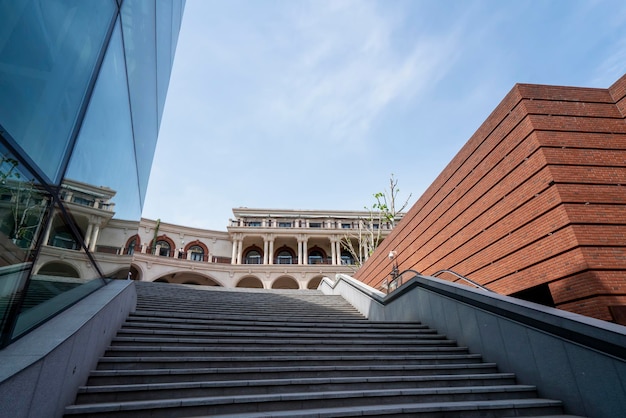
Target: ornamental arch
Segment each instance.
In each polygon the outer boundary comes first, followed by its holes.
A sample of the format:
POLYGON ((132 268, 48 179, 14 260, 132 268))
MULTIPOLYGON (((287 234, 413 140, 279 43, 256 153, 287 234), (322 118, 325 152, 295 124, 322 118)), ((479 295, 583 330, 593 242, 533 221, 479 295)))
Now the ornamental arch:
POLYGON ((265 287, 264 286, 261 280, 255 276, 246 276, 239 280, 236 285, 237 288, 259 288, 263 289, 265 287))
POLYGON ((309 281, 307 284, 307 289, 317 289, 322 280, 324 276, 322 275, 318 275, 309 280, 309 281))
POLYGON ((139 235, 135 234, 128 239, 124 247, 123 253, 129 255, 133 255, 137 250, 141 248, 141 239, 139 235))
POLYGON ((289 276, 282 276, 278 278, 272 283, 271 289, 299 289, 300 287, 298 283, 293 277, 289 276))
POLYGON ((207 246, 202 242, 198 240, 193 241, 188 243, 184 248, 184 258, 188 258, 193 261, 202 261, 207 262, 209 255, 209 250, 207 246))
POLYGON ((154 252, 158 251, 158 254, 154 254, 167 257, 174 257, 174 252, 176 248, 174 241, 166 235, 162 235, 154 239, 150 243, 150 252, 152 253, 154 247, 154 252))
POLYGON ((40 275, 44 275, 64 277, 73 278, 80 278, 79 270, 70 264, 66 262, 56 261, 46 262, 38 271, 37 274, 40 275))

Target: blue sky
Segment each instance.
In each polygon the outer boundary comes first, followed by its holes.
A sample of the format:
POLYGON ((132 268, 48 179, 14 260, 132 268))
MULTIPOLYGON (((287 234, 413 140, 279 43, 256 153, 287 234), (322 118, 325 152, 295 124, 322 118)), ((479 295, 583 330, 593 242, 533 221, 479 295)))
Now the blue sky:
POLYGON ((391 172, 398 179, 402 197, 412 193, 411 203, 415 202, 508 92, 517 82, 607 88, 626 72, 626 3, 622 0, 496 0, 474 1, 455 0, 311 1, 227 1, 187 0, 179 41, 143 214, 148 218, 194 227, 225 231, 234 207, 359 210, 373 203, 372 194, 386 189, 391 172))

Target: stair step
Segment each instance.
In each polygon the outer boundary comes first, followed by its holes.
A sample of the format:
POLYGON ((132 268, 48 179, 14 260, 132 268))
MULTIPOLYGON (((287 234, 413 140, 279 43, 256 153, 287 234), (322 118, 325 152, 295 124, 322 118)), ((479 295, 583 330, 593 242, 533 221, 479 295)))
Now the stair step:
POLYGON ((429 388, 361 390, 349 391, 303 392, 230 396, 199 397, 89 404, 71 406, 66 409, 66 414, 74 412, 95 414, 96 413, 105 414, 118 411, 129 411, 139 415, 146 412, 154 416, 171 416, 170 408, 174 407, 188 415, 209 413, 212 415, 238 412, 256 412, 280 410, 299 410, 305 408, 327 408, 344 406, 349 402, 354 402, 359 406, 386 405, 397 403, 416 403, 420 402, 441 403, 461 402, 465 401, 527 399, 534 397, 536 393, 535 387, 524 385, 503 385, 499 386, 476 386, 429 388))
POLYGON ((563 411, 562 402, 538 398, 535 386, 516 384, 515 374, 498 372, 497 364, 484 362, 480 354, 471 353, 455 341, 420 323, 370 321, 340 297, 329 297, 317 291, 276 291, 179 286, 162 284, 137 283, 138 309, 129 316, 90 376, 86 386, 80 388, 75 404, 66 408, 66 416, 143 417, 212 416, 235 417, 331 417, 366 415, 374 416, 481 417, 560 415, 563 411))
POLYGON ((332 391, 349 390, 354 387, 361 390, 368 389, 379 389, 453 387, 484 385, 515 385, 515 376, 511 373, 494 374, 421 376, 415 375, 393 376, 336 377, 277 379, 239 380, 227 381, 210 381, 138 384, 92 386, 84 386, 79 389, 76 403, 125 401, 138 400, 208 396, 227 396, 247 394, 259 394, 319 391, 332 391))
POLYGON ((149 356, 127 357, 101 357, 98 369, 107 369, 111 368, 120 369, 168 368, 217 367, 224 364, 228 364, 235 367, 253 364, 284 365, 311 365, 320 364, 333 365, 360 364, 364 362, 381 365, 393 365, 404 364, 408 365, 425 364, 445 364, 475 362, 481 362, 481 356, 476 354, 467 354, 449 355, 444 354, 440 355, 403 355, 399 356, 369 355, 309 355, 303 356, 295 355, 247 356, 198 357, 169 357, 149 356))
POLYGON ((88 383, 90 385, 116 384, 121 381, 131 384, 138 384, 168 382, 241 380, 246 379, 252 381, 258 379, 283 378, 292 378, 297 379, 323 376, 328 378, 333 377, 401 376, 408 375, 430 376, 474 374, 492 374, 498 372, 495 363, 469 363, 465 364, 411 365, 356 365, 326 366, 322 365, 306 366, 299 365, 293 366, 264 366, 164 369, 143 369, 135 370, 113 369, 92 370, 88 383))
POLYGON ((256 413, 249 413, 221 415, 211 415, 215 418, 330 418, 361 416, 410 417, 424 416, 429 418, 438 417, 443 418, 452 417, 475 418, 510 416, 531 416, 547 418, 583 418, 566 415, 558 415, 561 408, 561 402, 538 398, 534 399, 474 401, 447 403, 420 403, 385 405, 375 405, 358 408, 346 407, 310 409, 256 413))

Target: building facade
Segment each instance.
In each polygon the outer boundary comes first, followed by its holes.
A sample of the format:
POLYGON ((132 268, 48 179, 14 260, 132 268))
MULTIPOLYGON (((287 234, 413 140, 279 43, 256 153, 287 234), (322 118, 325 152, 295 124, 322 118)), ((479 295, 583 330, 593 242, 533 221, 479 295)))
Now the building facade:
MULTIPOLYGON (((83 203, 76 210, 81 213, 82 229, 92 231, 87 234, 93 257, 109 277, 149 281, 230 287, 296 289, 316 289, 323 276, 333 276, 338 273, 353 274, 357 269, 357 261, 341 242, 352 241, 353 248, 360 248, 360 257, 366 258, 371 250, 358 236, 359 231, 364 231, 371 214, 363 211, 332 211, 257 209, 239 208, 233 209, 234 219, 230 219, 226 231, 215 231, 178 225, 147 219, 140 222, 113 219, 109 201, 98 197, 111 190, 92 187, 93 196, 77 195, 75 191, 66 193, 66 198, 83 203), (130 265, 131 269, 121 267, 130 265)), ((34 269, 39 276, 55 275, 65 277, 67 281, 80 282, 89 276, 90 266, 81 262, 75 243, 63 238, 53 224, 46 233, 48 238, 34 269)), ((391 224, 375 222, 366 229, 378 231, 382 240, 391 232, 391 224)), ((87 191, 88 185, 80 185, 82 191, 87 191)))
POLYGON ((515 86, 411 209, 379 249, 354 277, 375 287, 381 286, 392 267, 386 254, 396 250, 400 270, 412 268, 431 275, 439 270, 450 269, 494 291, 604 320, 626 324, 626 75, 608 89, 519 84, 515 86))
POLYGON ((120 220, 135 222, 135 229, 140 218, 184 7, 184 0, 102 0, 72 2, 59 0, 23 0, 3 3, 0 21, 0 347, 6 345, 99 287, 105 286, 111 274, 125 275, 130 265, 127 260, 97 252, 103 229, 120 220))

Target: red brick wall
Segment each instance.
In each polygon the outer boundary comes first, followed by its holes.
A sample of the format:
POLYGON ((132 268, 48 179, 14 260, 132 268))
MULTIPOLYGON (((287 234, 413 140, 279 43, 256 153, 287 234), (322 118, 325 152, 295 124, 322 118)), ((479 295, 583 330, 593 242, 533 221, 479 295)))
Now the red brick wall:
POLYGON ((529 85, 516 85, 412 208, 366 264, 354 276, 375 288, 381 287, 391 271, 391 264, 386 255, 392 250, 396 251, 400 270, 414 268, 428 275, 442 269, 451 269, 503 294, 511 294, 542 284, 547 284, 557 307, 611 321, 608 305, 626 305, 626 122, 626 75, 608 89, 599 89, 529 85))

